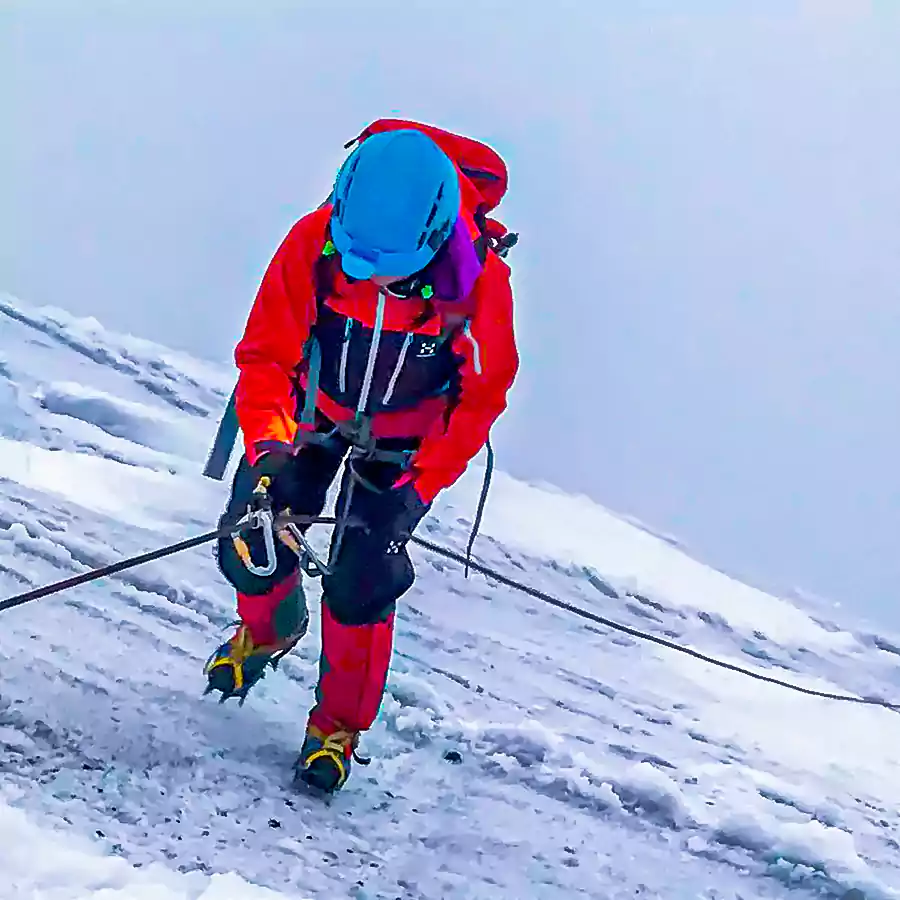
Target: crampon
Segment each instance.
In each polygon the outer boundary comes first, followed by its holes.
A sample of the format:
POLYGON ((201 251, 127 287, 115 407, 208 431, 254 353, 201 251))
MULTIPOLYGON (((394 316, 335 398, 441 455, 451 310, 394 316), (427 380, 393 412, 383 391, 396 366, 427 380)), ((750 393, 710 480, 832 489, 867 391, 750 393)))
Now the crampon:
POLYGON ((343 787, 350 775, 352 761, 364 766, 371 764, 371 760, 356 753, 360 734, 342 730, 327 734, 314 726, 310 725, 299 757, 294 766, 295 777, 294 781, 295 787, 301 787, 323 795, 331 795, 343 787))
POLYGON ((275 644, 254 644, 248 628, 241 623, 234 635, 210 656, 203 669, 208 681, 203 696, 216 691, 220 692, 219 704, 235 697, 242 706, 251 688, 265 676, 268 667, 276 669, 281 659, 293 648, 306 632, 306 622, 303 628, 293 635, 275 644))

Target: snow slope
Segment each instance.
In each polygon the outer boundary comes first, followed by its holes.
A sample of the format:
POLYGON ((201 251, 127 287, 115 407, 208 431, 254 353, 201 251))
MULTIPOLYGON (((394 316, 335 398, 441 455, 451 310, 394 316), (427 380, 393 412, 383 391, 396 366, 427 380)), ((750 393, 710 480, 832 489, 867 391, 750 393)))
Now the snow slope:
MULTIPOLYGON (((389 695, 362 749, 375 758, 329 806, 290 792, 289 779, 316 679, 317 628, 241 708, 202 698, 202 664, 234 618, 231 595, 205 547, 3 613, 0 647, 0 897, 52 900, 75 898, 362 898, 842 897, 900 898, 900 716, 887 710, 809 699, 591 624, 477 575, 465 580, 459 566, 415 547, 418 582, 402 602, 389 695)), ((0 598, 209 529, 221 510, 227 487, 199 475, 233 373, 48 308, 37 310, 0 294, 0 598)), ((861 695, 900 696, 900 640, 754 590, 692 560, 676 544, 582 499, 500 477, 496 478, 476 556, 487 565, 601 615, 806 686, 861 695)), ((422 535, 457 550, 465 544, 481 473, 475 465, 423 524, 422 535)), ((317 625, 318 582, 308 588, 317 625)))

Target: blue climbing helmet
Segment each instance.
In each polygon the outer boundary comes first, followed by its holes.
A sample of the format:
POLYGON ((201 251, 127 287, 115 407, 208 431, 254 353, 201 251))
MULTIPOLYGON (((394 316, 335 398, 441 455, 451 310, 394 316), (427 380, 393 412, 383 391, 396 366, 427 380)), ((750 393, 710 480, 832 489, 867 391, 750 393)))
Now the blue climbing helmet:
POLYGON ((339 170, 332 198, 331 239, 340 256, 342 269, 351 278, 362 280, 375 276, 408 277, 425 267, 451 233, 459 213, 461 198, 459 181, 455 165, 430 137, 415 129, 402 129, 371 135, 358 145, 339 170))

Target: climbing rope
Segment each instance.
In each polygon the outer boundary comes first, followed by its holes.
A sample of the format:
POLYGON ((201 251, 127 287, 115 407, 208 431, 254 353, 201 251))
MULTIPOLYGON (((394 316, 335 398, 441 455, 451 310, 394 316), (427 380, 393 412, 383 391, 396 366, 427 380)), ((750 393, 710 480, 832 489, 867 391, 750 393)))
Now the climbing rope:
MULTIPOLYGON (((691 648, 606 618, 556 598, 549 594, 519 582, 474 561, 469 564, 471 568, 492 579, 550 605, 566 611, 587 620, 644 641, 651 642, 721 668, 807 695, 827 699, 881 707, 900 712, 900 704, 892 704, 883 699, 874 697, 860 697, 830 693, 808 688, 770 676, 709 656, 691 648)), ((465 556, 420 538, 413 537, 413 541, 436 553, 465 565, 465 556)))
MULTIPOLYGON (((606 618, 557 598, 547 593, 517 581, 471 559, 470 555, 460 553, 414 535, 410 541, 431 552, 470 568, 497 582, 557 608, 599 625, 689 656, 705 663, 798 693, 829 700, 883 708, 900 713, 900 705, 877 697, 862 697, 816 690, 742 667, 707 655, 694 649, 606 618)), ((237 522, 166 547, 104 566, 13 596, 0 602, 0 612, 64 591, 76 586, 190 549, 223 537, 231 536, 246 522, 246 518, 237 522)), ((317 524, 338 525, 337 520, 332 517, 281 515, 274 519, 274 528, 317 524)))
MULTIPOLYGON (((112 564, 96 568, 14 596, 0 602, 0 612, 40 599, 101 578, 105 577, 203 545, 219 538, 230 536, 243 523, 238 522, 150 552, 128 558, 112 564)), ((302 525, 321 524, 336 525, 336 518, 329 517, 291 516, 290 520, 293 524, 302 525)))

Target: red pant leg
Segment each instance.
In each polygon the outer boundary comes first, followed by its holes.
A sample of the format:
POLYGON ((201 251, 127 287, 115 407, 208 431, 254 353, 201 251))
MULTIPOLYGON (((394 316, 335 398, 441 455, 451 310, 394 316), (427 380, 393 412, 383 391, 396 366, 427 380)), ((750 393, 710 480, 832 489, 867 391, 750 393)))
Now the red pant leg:
POLYGON ((327 604, 322 603, 322 649, 319 681, 316 692, 317 704, 310 714, 310 723, 328 734, 338 729, 354 732, 369 730, 377 715, 383 698, 392 652, 394 623, 393 612, 384 620, 364 625, 342 625, 333 618, 327 604))
POLYGON ((278 583, 267 593, 251 595, 237 592, 237 608, 240 619, 248 628, 254 644, 274 644, 290 635, 297 626, 299 620, 305 613, 300 607, 302 599, 299 593, 303 588, 299 583, 299 573, 295 572, 278 583))

